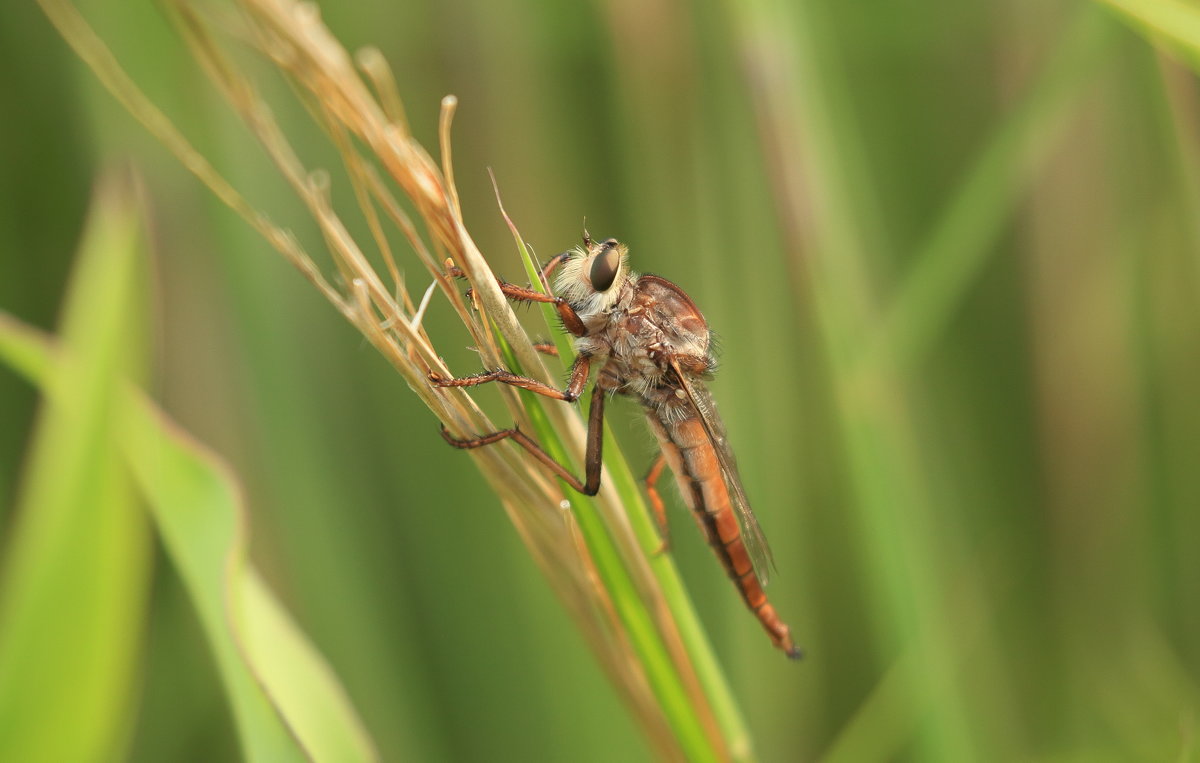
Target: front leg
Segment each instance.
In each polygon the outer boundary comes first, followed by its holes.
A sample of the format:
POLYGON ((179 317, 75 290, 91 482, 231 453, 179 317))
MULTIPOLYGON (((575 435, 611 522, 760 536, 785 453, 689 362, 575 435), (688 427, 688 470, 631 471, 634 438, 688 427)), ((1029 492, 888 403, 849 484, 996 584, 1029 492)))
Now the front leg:
MULTIPOLYGON (((443 425, 441 432, 444 439, 455 448, 470 449, 482 447, 510 438, 547 467, 576 491, 592 497, 598 493, 602 472, 603 418, 606 392, 598 383, 593 389, 589 412, 589 420, 585 458, 585 479, 581 481, 551 456, 532 439, 516 428, 502 430, 478 437, 463 439, 452 437, 443 425)), ((496 381, 513 382, 498 378, 484 381, 496 381)))
MULTIPOLYGON (((497 283, 502 293, 509 299, 520 302, 532 302, 553 304, 568 331, 577 337, 586 334, 586 328, 576 312, 563 298, 550 294, 544 293, 528 287, 523 287, 497 279, 497 283)), ((565 253, 554 257, 540 273, 542 283, 546 285, 547 275, 570 253, 565 253)), ((454 278, 466 279, 466 274, 457 266, 450 266, 447 273, 454 278)), ((471 290, 466 293, 470 296, 471 290)))
POLYGON ((503 369, 495 369, 471 376, 458 378, 446 378, 431 372, 428 377, 431 383, 439 387, 469 387, 495 381, 518 387, 554 399, 573 402, 579 399, 588 380, 591 362, 591 356, 581 354, 576 357, 570 371, 568 385, 561 391, 536 379, 519 375, 503 369))
MULTIPOLYGON (((559 253, 546 262, 539 272, 539 279, 546 293, 550 291, 549 282, 549 278, 552 273, 561 263, 570 258, 573 252, 570 250, 559 253)), ((448 275, 457 278, 466 279, 465 273, 459 268, 451 264, 452 260, 447 259, 448 275)), ((502 285, 505 283, 499 279, 496 280, 502 285)))

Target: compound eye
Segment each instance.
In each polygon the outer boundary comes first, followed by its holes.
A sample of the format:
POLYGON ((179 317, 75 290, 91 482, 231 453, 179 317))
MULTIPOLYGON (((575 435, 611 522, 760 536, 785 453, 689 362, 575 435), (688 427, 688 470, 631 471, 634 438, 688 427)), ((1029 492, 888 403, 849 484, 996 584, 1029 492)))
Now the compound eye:
POLYGON ((612 286, 620 266, 620 251, 615 240, 610 239, 602 244, 602 250, 594 259, 588 276, 594 289, 598 291, 606 291, 612 286))

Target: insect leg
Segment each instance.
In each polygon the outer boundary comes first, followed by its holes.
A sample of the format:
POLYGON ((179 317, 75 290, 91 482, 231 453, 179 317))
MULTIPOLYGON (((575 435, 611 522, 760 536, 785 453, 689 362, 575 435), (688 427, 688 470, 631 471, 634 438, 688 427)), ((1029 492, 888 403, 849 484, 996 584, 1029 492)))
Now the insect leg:
MULTIPOLYGON (((497 279, 497 283, 502 293, 509 299, 520 302, 532 302, 553 304, 563 321, 565 327, 575 336, 583 336, 586 332, 583 322, 573 308, 562 298, 527 287, 520 286, 497 279)), ((553 268, 559 264, 570 253, 563 253, 550 260, 540 274, 543 285, 549 288, 545 283, 546 277, 553 268)), ((452 278, 466 278, 465 272, 455 266, 449 266, 448 273, 452 278)), ((470 297, 472 290, 468 289, 467 295, 470 297)))
POLYGON ((591 360, 590 356, 581 354, 576 357, 571 369, 568 384, 564 390, 559 390, 538 380, 513 373, 504 369, 495 369, 471 376, 458 378, 446 378, 431 372, 428 377, 430 382, 439 387, 469 387, 495 381, 525 389, 550 398, 572 402, 580 397, 588 379, 591 360))
POLYGON ((602 466, 603 432, 603 421, 607 390, 598 382, 593 388, 589 409, 589 418, 585 459, 585 471, 587 490, 581 491, 588 495, 595 495, 599 488, 602 466))
MULTIPOLYGON (((570 250, 559 253, 546 262, 539 272, 539 278, 545 290, 549 292, 549 285, 548 280, 553 271, 563 262, 571 256, 572 252, 570 250)), ((451 265, 448 269, 448 275, 455 278, 466 279, 465 273, 458 267, 451 265)), ((507 285, 502 281, 498 281, 502 286, 507 285)))
POLYGON ((559 354, 557 346, 550 342, 537 342, 533 344, 533 348, 538 352, 544 354, 557 357, 559 354))
POLYGON ((606 398, 604 390, 597 385, 593 390, 589 413, 589 424, 585 457, 585 478, 582 482, 551 456, 539 445, 527 435, 515 428, 503 430, 473 438, 460 439, 452 436, 443 426, 441 430, 442 436, 451 446, 461 449, 472 449, 492 444, 510 438, 537 459, 575 490, 585 495, 595 496, 599 489, 602 466, 603 413, 606 398))
POLYGON ((666 461, 666 455, 660 452, 644 480, 645 488, 658 526, 661 542, 659 548, 655 551, 655 555, 660 554, 668 550, 669 546, 669 529, 663 500, 657 489, 657 483, 663 471, 666 461))
POLYGON ((570 257, 572 251, 566 251, 556 255, 547 262, 540 271, 540 279, 544 288, 549 291, 548 279, 552 272, 563 262, 570 257))

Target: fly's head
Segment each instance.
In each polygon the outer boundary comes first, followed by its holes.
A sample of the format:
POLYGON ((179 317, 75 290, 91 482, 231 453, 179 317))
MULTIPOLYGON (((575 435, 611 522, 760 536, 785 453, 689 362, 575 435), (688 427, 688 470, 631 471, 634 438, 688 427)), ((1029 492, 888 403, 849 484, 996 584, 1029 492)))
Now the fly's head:
POLYGON ((574 249, 560 267, 555 282, 555 292, 563 298, 584 318, 608 312, 621 296, 632 275, 627 262, 628 247, 611 238, 595 243, 585 236, 583 245, 574 249))

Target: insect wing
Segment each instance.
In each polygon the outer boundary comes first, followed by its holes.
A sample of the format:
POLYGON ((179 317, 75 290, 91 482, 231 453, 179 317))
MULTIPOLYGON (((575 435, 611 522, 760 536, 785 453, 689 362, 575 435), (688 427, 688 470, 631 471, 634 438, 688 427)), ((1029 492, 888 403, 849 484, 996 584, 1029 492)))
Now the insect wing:
POLYGON ((718 414, 710 392, 705 387, 693 385, 675 362, 671 360, 671 365, 675 371, 688 397, 698 414, 707 435, 714 448, 742 535, 742 539, 761 585, 768 584, 770 570, 775 568, 772 552, 764 533, 748 503, 736 465, 736 461, 729 445, 723 423, 718 414))

